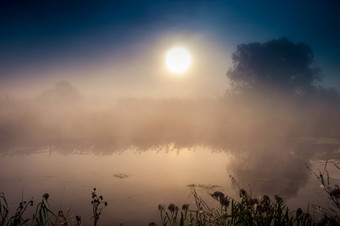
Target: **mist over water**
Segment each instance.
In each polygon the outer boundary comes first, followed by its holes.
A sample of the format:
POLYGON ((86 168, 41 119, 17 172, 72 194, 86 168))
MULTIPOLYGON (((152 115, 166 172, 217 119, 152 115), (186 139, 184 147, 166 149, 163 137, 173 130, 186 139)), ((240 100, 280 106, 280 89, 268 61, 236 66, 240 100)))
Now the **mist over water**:
POLYGON ((68 82, 57 83, 55 90, 48 90, 34 100, 15 100, 5 99, 1 100, 1 152, 3 156, 15 154, 25 155, 48 149, 52 151, 67 154, 77 151, 99 155, 107 155, 133 148, 140 152, 168 147, 169 150, 193 149, 198 146, 205 147, 217 152, 228 152, 234 157, 230 167, 230 173, 246 183, 252 184, 254 190, 264 193, 280 193, 290 196, 294 195, 310 176, 304 166, 317 154, 337 152, 339 147, 339 102, 328 102, 309 99, 286 99, 282 97, 270 98, 244 97, 230 95, 223 98, 207 99, 183 99, 179 98, 165 99, 93 99, 85 98, 68 82))
MULTIPOLYGON (((4 97, 0 99, 0 187, 16 202, 21 193, 38 197, 40 193, 49 192, 64 199, 63 204, 81 215, 90 216, 82 209, 93 186, 99 188, 110 203, 109 211, 117 213, 106 217, 104 222, 117 222, 129 219, 131 223, 153 221, 157 216, 157 204, 188 201, 187 192, 193 186, 203 191, 222 190, 236 198, 237 186, 251 190, 256 195, 280 195, 294 208, 303 207, 312 202, 324 202, 319 184, 313 180, 310 168, 320 167, 320 160, 332 159, 337 162, 340 158, 340 96, 336 90, 314 85, 319 70, 310 67, 310 52, 306 46, 292 44, 284 38, 263 44, 241 45, 234 55, 234 67, 227 72, 234 83, 223 97, 209 98, 190 97, 158 98, 90 98, 82 95, 83 91, 76 89, 74 84, 65 81, 57 83, 54 88, 47 89, 35 98, 19 99, 4 97), (291 51, 285 52, 289 59, 290 54, 297 55, 293 60, 301 63, 288 67, 280 64, 276 67, 267 67, 266 61, 274 56, 260 52, 282 44, 292 47, 291 51), (260 68, 259 73, 249 72, 242 62, 250 62, 243 59, 249 49, 256 49, 252 68, 260 68), (302 78, 282 76, 294 72, 302 78), (230 183, 229 175, 236 179, 237 183, 230 183), (277 76, 270 77, 273 70, 278 72, 277 76), (252 75, 251 79, 236 75, 252 75), (256 55, 265 56, 258 62, 256 55), (296 54, 295 50, 302 51, 303 55, 296 54)), ((331 179, 336 182, 340 179, 337 175, 331 174, 331 179)))

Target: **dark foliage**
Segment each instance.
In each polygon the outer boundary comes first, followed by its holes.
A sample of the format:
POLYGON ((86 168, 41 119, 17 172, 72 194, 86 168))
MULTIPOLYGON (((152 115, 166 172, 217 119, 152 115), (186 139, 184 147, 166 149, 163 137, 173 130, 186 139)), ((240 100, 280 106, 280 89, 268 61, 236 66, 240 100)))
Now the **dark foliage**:
POLYGON ((256 42, 247 44, 242 44, 238 46, 236 52, 232 54, 233 65, 226 74, 231 81, 233 86, 237 91, 242 92, 268 93, 275 94, 287 93, 292 94, 307 94, 314 91, 316 82, 321 81, 320 70, 314 66, 314 62, 313 53, 311 49, 308 45, 301 43, 296 44, 290 41, 286 38, 283 38, 263 43, 256 42))

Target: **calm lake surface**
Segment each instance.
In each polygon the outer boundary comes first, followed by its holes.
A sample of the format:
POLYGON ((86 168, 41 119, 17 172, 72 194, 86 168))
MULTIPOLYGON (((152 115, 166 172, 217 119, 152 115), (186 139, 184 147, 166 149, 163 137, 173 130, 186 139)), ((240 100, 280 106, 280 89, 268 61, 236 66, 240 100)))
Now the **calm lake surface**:
MULTIPOLYGON (((308 158, 302 158, 296 153, 291 152, 284 155, 257 153, 255 157, 248 153, 225 150, 215 150, 211 148, 200 146, 184 148, 177 148, 173 145, 161 146, 142 151, 136 148, 129 148, 120 152, 104 153, 94 149, 82 150, 66 150, 52 148, 34 149, 9 152, 1 155, 0 162, 0 189, 5 193, 10 205, 11 212, 15 209, 18 203, 22 198, 28 200, 33 197, 35 201, 39 201, 43 193, 48 192, 50 196, 49 201, 53 209, 62 209, 66 212, 70 208, 70 216, 82 215, 82 222, 86 225, 90 223, 91 211, 91 191, 95 186, 99 194, 104 196, 104 200, 108 202, 108 206, 104 208, 100 221, 102 225, 116 225, 123 221, 127 225, 146 224, 159 221, 158 204, 167 204, 174 203, 180 206, 185 203, 193 204, 193 200, 190 196, 191 187, 195 186, 198 192, 209 202, 210 198, 207 192, 222 191, 232 197, 238 199, 238 187, 231 183, 229 175, 233 175, 242 187, 252 191, 254 195, 272 194, 280 194, 292 208, 307 208, 307 204, 314 204, 327 205, 327 199, 318 182, 306 167, 306 165, 314 169, 322 169, 324 159, 340 159, 339 140, 333 139, 320 138, 318 139, 305 139, 301 142, 320 151, 312 151, 308 158)), ((330 169, 331 181, 339 182, 340 177, 336 169, 330 169)))

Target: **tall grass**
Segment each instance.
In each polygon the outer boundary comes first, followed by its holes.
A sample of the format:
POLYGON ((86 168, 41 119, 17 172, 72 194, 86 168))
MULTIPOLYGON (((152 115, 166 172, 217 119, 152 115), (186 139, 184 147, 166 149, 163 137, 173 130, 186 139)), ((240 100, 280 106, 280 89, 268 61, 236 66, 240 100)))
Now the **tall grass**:
POLYGON ((98 222, 103 209, 102 205, 107 206, 107 202, 105 201, 103 201, 103 196, 97 196, 96 189, 95 187, 92 192, 92 200, 91 202, 93 215, 91 219, 93 219, 93 225, 96 226, 98 225, 98 222))
POLYGON ((336 168, 340 174, 340 167, 336 162, 327 160, 324 165, 323 169, 321 171, 320 169, 316 171, 312 169, 309 168, 314 175, 318 180, 320 182, 320 186, 325 192, 327 196, 331 202, 332 206, 327 208, 322 207, 318 205, 313 205, 313 207, 324 215, 324 221, 329 221, 334 225, 340 225, 340 186, 331 182, 329 173, 328 168, 329 164, 336 168))
MULTIPOLYGON (((209 206, 206 201, 199 196, 193 187, 191 193, 195 204, 192 208, 189 204, 183 204, 181 211, 175 204, 170 204, 167 209, 163 206, 159 204, 159 209, 161 220, 161 225, 181 226, 188 225, 241 225, 332 225, 340 225, 340 189, 338 185, 331 183, 327 167, 330 163, 340 171, 340 166, 331 161, 326 161, 323 170, 314 171, 310 169, 319 181, 322 187, 331 201, 333 207, 324 208, 317 205, 312 205, 322 216, 318 219, 312 217, 308 210, 304 213, 300 207, 296 210, 290 210, 286 205, 281 197, 276 194, 272 200, 269 196, 265 195, 260 198, 255 198, 244 189, 239 190, 240 200, 236 200, 218 191, 210 194, 211 198, 215 200, 217 205, 213 206, 209 206)), ((232 183, 237 183, 231 175, 232 183)))
POLYGON ((175 204, 170 204, 166 210, 162 205, 159 209, 161 217, 161 225, 181 226, 188 225, 316 225, 316 223, 308 212, 304 212, 300 209, 292 211, 285 205, 281 197, 276 195, 273 200, 265 195, 261 199, 253 198, 243 189, 240 190, 240 201, 235 200, 221 192, 217 191, 209 195, 217 202, 217 205, 213 207, 210 206, 199 196, 194 188, 192 188, 191 195, 193 196, 195 204, 192 208, 187 204, 183 205, 181 211, 175 204))
MULTIPOLYGON (((9 217, 9 209, 7 201, 4 193, 0 191, 0 226, 19 226, 23 225, 40 226, 48 225, 55 226, 59 225, 66 226, 74 225, 77 226, 81 226, 81 217, 76 215, 75 219, 70 219, 64 214, 63 210, 60 210, 56 213, 50 209, 48 202, 49 194, 47 193, 43 194, 42 199, 36 206, 34 214, 30 217, 26 216, 26 211, 29 207, 33 207, 34 203, 33 200, 20 202, 13 216, 9 217)), ((97 226, 104 206, 107 206, 107 202, 103 200, 103 196, 98 196, 96 192, 96 188, 95 187, 91 194, 92 198, 91 203, 93 212, 93 216, 91 218, 93 221, 93 225, 97 226)))
MULTIPOLYGON (((259 198, 253 197, 251 192, 241 189, 239 191, 239 199, 235 199, 219 191, 208 193, 215 204, 211 205, 198 194, 194 188, 190 191, 194 201, 194 205, 183 204, 181 208, 172 203, 167 208, 163 205, 159 205, 158 209, 160 213, 160 223, 164 226, 195 226, 207 226, 214 225, 218 226, 235 225, 312 225, 340 225, 340 189, 338 185, 331 183, 329 173, 327 168, 330 163, 340 171, 340 166, 331 161, 326 161, 323 170, 315 171, 311 170, 320 183, 322 187, 331 201, 333 207, 324 208, 317 205, 311 205, 323 216, 319 219, 312 217, 308 209, 305 213, 302 209, 293 210, 289 209, 280 196, 276 195, 272 198, 266 195, 259 198)), ((33 200, 20 202, 13 216, 9 217, 9 207, 4 193, 0 191, 0 226, 38 225, 36 226, 48 225, 55 226, 59 225, 68 226, 72 225, 81 226, 81 217, 76 215, 75 219, 71 219, 61 210, 55 212, 50 209, 48 201, 49 194, 45 193, 42 197, 41 201, 36 205, 34 214, 28 217, 25 211, 29 208, 33 208, 34 203, 33 200)), ((96 187, 91 194, 92 215, 90 219, 92 220, 94 226, 97 226, 103 209, 107 204, 102 195, 97 195, 96 187)), ((232 176, 231 177, 232 182, 238 184, 232 176)), ((151 221, 150 226, 154 226, 157 224, 151 221)))

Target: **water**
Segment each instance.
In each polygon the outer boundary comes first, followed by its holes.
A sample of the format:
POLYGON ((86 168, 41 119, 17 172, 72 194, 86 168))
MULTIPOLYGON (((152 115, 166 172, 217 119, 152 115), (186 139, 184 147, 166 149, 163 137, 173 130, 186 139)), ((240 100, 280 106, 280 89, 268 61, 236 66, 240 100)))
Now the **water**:
MULTIPOLYGON (((142 150, 132 147, 118 151, 104 152, 94 147, 86 149, 65 149, 48 147, 39 149, 32 148, 19 151, 4 153, 0 159, 0 189, 5 192, 12 212, 21 199, 28 200, 33 197, 38 202, 43 193, 48 192, 50 196, 49 201, 53 209, 70 210, 70 216, 81 215, 83 223, 89 224, 91 215, 91 190, 96 187, 99 194, 103 195, 108 204, 104 209, 100 221, 104 224, 118 224, 123 220, 126 225, 145 224, 159 220, 158 204, 167 204, 174 203, 180 206, 185 203, 193 204, 193 200, 190 196, 190 185, 195 185, 199 194, 209 201, 208 193, 216 190, 224 192, 234 198, 238 198, 238 190, 228 177, 231 173, 239 182, 240 186, 252 191, 255 195, 270 194, 280 194, 291 208, 301 207, 306 209, 308 203, 327 205, 327 199, 318 182, 312 175, 305 165, 315 169, 322 169, 322 159, 339 159, 340 154, 338 140, 319 138, 317 139, 302 139, 289 143, 276 141, 265 145, 252 146, 253 153, 242 147, 243 151, 237 150, 223 150, 199 145, 192 147, 184 147, 178 148, 172 144, 142 150), (291 152, 280 154, 280 150, 286 148, 291 147, 291 152), (308 148, 308 159, 304 151, 303 147, 308 148), (276 151, 266 152, 267 148, 276 151)), ((330 169, 331 181, 339 182, 339 173, 334 169, 330 169)))
MULTIPOLYGON (((340 146, 338 108, 329 108, 320 102, 313 103, 300 101, 276 100, 268 103, 260 99, 189 99, 176 99, 148 100, 128 99, 115 102, 108 100, 87 100, 76 102, 42 102, 37 100, 3 101, 0 110, 0 190, 6 193, 12 214, 21 199, 29 200, 32 196, 37 203, 43 194, 48 192, 50 205, 55 210, 63 209, 73 220, 76 215, 82 216, 82 222, 88 224, 92 215, 91 210, 91 191, 95 187, 109 205, 103 209, 100 221, 105 225, 118 224, 123 220, 126 225, 146 224, 159 219, 158 204, 167 204, 174 203, 180 206, 185 203, 192 203, 193 199, 189 196, 191 189, 189 185, 195 185, 198 193, 208 202, 212 201, 208 193, 218 190, 238 200, 238 186, 247 190, 252 192, 254 196, 279 194, 291 208, 307 208, 308 203, 328 206, 328 200, 319 183, 307 167, 317 170, 323 168, 323 161, 329 159, 340 160, 340 146), (239 185, 232 183, 228 175, 233 175, 239 185)), ((339 184, 339 170, 330 168, 331 181, 339 184)))
POLYGON ((0 174, 2 190, 6 193, 9 200, 17 202, 23 191, 25 200, 31 197, 39 198, 45 192, 50 193, 50 201, 57 207, 61 205, 64 209, 70 208, 72 213, 83 216, 91 216, 90 193, 94 187, 98 188, 98 193, 103 195, 109 206, 104 209, 102 221, 119 223, 123 219, 126 223, 141 222, 147 223, 158 219, 157 206, 162 203, 167 204, 171 202, 184 203, 189 201, 188 196, 190 190, 186 185, 195 184, 215 185, 224 186, 228 183, 225 168, 229 158, 229 153, 212 153, 202 147, 194 150, 168 151, 162 150, 158 151, 154 150, 139 152, 132 149, 119 153, 114 153, 110 155, 98 155, 94 153, 81 153, 76 151, 66 154, 55 152, 44 152, 25 155, 2 156, 0 174))

